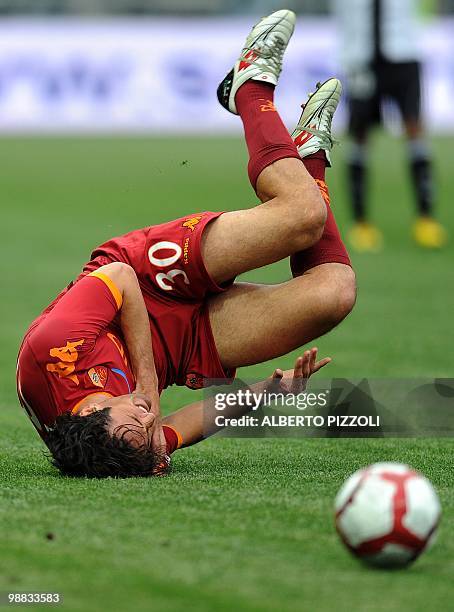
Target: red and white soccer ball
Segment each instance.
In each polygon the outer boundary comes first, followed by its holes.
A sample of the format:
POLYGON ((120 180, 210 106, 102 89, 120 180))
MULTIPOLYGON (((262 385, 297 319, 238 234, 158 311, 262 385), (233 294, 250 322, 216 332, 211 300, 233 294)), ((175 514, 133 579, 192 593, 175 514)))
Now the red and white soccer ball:
POLYGON ((432 541, 440 520, 441 510, 439 499, 432 485, 424 476, 405 465, 397 463, 377 463, 354 473, 341 488, 335 500, 335 518, 337 530, 343 542, 352 553, 366 562, 379 567, 392 568, 403 567, 413 562, 426 548, 432 541))

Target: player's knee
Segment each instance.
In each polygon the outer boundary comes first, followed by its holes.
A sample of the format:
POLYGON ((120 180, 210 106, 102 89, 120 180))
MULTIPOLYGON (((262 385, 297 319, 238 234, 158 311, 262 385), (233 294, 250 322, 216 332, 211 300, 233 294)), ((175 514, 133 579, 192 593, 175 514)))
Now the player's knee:
POLYGON ((308 236, 311 244, 316 244, 322 237, 327 217, 327 209, 324 201, 317 191, 317 196, 314 200, 314 203, 308 211, 303 222, 304 231, 308 236))
POLYGON ((357 293, 356 284, 356 277, 352 268, 346 265, 340 264, 336 264, 336 268, 333 272, 331 281, 329 284, 329 316, 333 325, 337 325, 349 315, 355 306, 357 293))
POLYGON ((329 264, 324 264, 309 271, 307 274, 313 275, 314 284, 317 292, 319 301, 317 311, 318 316, 322 325, 327 331, 337 325, 351 313, 356 301, 356 281, 355 274, 351 267, 338 263, 331 263, 329 264))
POLYGON ((301 192, 297 190, 293 192, 289 198, 289 214, 286 220, 291 224, 290 231, 291 239, 293 246, 295 252, 306 249, 319 241, 322 236, 327 216, 327 211, 325 203, 317 187, 314 185, 313 189, 311 188, 309 194, 307 190, 301 192))

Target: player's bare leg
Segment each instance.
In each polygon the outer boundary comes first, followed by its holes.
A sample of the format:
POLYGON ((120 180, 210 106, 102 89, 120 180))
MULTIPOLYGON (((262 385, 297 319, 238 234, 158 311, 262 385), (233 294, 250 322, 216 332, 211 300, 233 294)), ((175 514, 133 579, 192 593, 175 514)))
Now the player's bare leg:
POLYGON ((279 261, 298 251, 304 250, 317 242, 321 237, 326 217, 326 211, 320 194, 314 182, 299 161, 292 159, 283 159, 274 163, 263 171, 257 183, 257 189, 266 202, 254 208, 226 213, 214 221, 206 230, 203 237, 202 250, 205 264, 211 276, 219 284, 245 272, 279 261))
POLYGON ((339 324, 351 311, 355 302, 355 276, 353 270, 344 264, 331 263, 321 265, 308 271, 302 276, 282 284, 273 286, 238 283, 224 294, 215 297, 210 300, 210 319, 216 346, 222 363, 225 368, 232 368, 259 363, 288 353, 325 334, 339 324))
POLYGON ((252 185, 264 203, 255 208, 227 213, 211 224, 204 233, 202 248, 205 264, 211 276, 220 283, 242 273, 282 259, 317 242, 321 236, 326 218, 325 206, 316 185, 301 162, 297 149, 280 118, 273 102, 274 88, 281 70, 283 55, 293 31, 296 16, 290 11, 282 10, 277 12, 262 20, 254 27, 238 62, 221 84, 217 94, 221 103, 230 112, 240 115, 244 125, 246 140, 250 154, 249 175, 252 185))
MULTIPOLYGON (((283 52, 295 19, 290 11, 280 11, 255 27, 248 40, 241 59, 221 86, 219 95, 221 103, 232 112, 240 114, 250 155, 249 179, 263 203, 254 209, 227 213, 212 223, 205 233, 202 247, 205 265, 212 276, 219 284, 243 272, 260 267, 291 255, 295 256, 292 266, 295 279, 278 286, 237 285, 225 294, 210 300, 210 315, 214 337, 223 364, 228 368, 259 362, 288 352, 323 334, 340 322, 352 309, 355 298, 354 275, 350 267, 341 263, 322 265, 324 261, 316 247, 326 231, 325 224, 330 215, 316 181, 317 175, 311 176, 302 162, 298 147, 306 147, 306 154, 316 154, 332 145, 330 138, 331 119, 340 97, 339 84, 335 79, 309 101, 308 110, 301 118, 310 122, 299 130, 300 140, 294 143, 282 122, 273 103, 274 88, 268 83, 277 81, 283 52), (306 267, 297 255, 301 252, 309 252, 312 246, 318 253, 306 267), (267 33, 257 49, 257 28, 267 33), (280 31, 281 20, 289 26, 285 33, 280 31), (263 57, 276 60, 277 68, 268 62, 263 57), (313 133, 311 120, 318 129, 318 133, 313 133), (241 72, 249 70, 249 80, 241 72), (270 70, 263 75, 263 66, 270 70)), ((323 151, 321 165, 324 171, 327 160, 323 151)))
MULTIPOLYGON (((246 284, 237 284, 225 294, 213 298, 210 302, 210 316, 216 344, 223 365, 229 368, 252 364, 285 354, 328 332, 347 316, 353 307, 356 297, 355 275, 349 264, 349 258, 341 239, 330 207, 329 192, 325 182, 325 167, 330 164, 331 134, 331 121, 340 98, 341 86, 337 79, 331 79, 322 85, 307 103, 293 138, 307 170, 320 189, 327 214, 327 220, 321 240, 306 250, 294 254, 291 258, 292 271, 295 278, 289 282, 273 286, 246 284)), ((261 192, 261 197, 266 198, 268 194, 261 192)))

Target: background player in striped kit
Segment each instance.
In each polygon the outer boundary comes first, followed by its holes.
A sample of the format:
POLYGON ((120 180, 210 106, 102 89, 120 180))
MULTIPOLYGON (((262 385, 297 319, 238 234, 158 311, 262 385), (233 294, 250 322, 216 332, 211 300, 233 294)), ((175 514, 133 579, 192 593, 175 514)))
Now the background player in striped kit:
POLYGON ((350 244, 358 251, 378 251, 382 245, 382 233, 370 222, 367 201, 367 180, 370 129, 382 121, 382 101, 390 99, 396 104, 400 112, 408 145, 408 157, 417 208, 417 218, 412 230, 413 239, 423 248, 441 248, 446 242, 446 231, 434 217, 434 184, 431 155, 426 139, 421 114, 421 64, 419 60, 419 35, 417 19, 418 0, 344 0, 333 3, 333 10, 337 18, 342 40, 342 53, 349 84, 349 129, 352 140, 349 162, 349 185, 355 224, 350 232, 350 244))

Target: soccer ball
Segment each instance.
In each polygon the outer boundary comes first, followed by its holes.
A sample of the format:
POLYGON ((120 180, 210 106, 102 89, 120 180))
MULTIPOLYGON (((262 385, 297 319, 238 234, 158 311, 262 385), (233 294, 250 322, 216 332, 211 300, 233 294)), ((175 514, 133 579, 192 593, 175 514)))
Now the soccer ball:
POLYGON ((341 488, 335 500, 335 521, 337 530, 346 547, 355 555, 367 563, 380 567, 391 568, 405 567, 414 561, 433 540, 441 515, 441 509, 438 497, 432 485, 424 476, 405 465, 397 463, 377 463, 354 473, 341 488))

